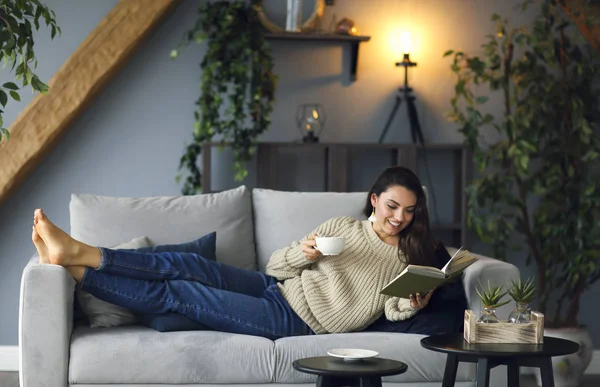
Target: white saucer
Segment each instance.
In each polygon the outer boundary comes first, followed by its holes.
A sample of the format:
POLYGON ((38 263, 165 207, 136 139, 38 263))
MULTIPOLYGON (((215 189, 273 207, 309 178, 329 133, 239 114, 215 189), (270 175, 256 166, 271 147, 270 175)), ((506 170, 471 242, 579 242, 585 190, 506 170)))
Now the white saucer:
POLYGON ((346 361, 355 361, 363 359, 375 357, 379 355, 379 353, 373 350, 359 349, 341 348, 343 349, 332 349, 326 352, 329 355, 335 357, 341 358, 346 361))

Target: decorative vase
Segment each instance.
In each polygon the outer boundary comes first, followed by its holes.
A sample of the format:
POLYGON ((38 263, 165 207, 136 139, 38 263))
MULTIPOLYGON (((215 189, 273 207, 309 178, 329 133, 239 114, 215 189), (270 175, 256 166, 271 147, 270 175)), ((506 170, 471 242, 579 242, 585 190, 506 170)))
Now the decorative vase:
POLYGON ((499 323, 500 321, 498 317, 496 316, 496 312, 494 308, 492 308, 484 307, 481 312, 481 314, 477 322, 484 323, 499 323))
POLYGON ((529 323, 531 319, 531 311, 528 307, 528 303, 521 303, 517 302, 516 307, 510 314, 508 318, 508 322, 512 323, 516 323, 520 324, 529 323))
POLYGON ((301 0, 287 0, 286 26, 286 31, 291 32, 301 32, 302 22, 302 10, 301 6, 302 6, 301 0))
MULTIPOLYGON (((583 376, 592 359, 593 347, 591 336, 586 328, 583 327, 579 328, 545 328, 544 332, 544 336, 555 337, 570 340, 580 345, 580 350, 576 353, 564 356, 553 357, 552 360, 555 387, 575 387, 581 385, 583 376)), ((538 386, 541 386, 541 376, 538 368, 534 370, 538 386)))

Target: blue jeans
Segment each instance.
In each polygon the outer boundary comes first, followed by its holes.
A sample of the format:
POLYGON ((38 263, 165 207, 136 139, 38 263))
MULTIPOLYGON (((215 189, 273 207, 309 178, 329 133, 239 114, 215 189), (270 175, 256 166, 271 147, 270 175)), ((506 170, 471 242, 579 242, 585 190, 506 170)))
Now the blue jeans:
POLYGON ((277 279, 260 272, 237 268, 209 260, 192 253, 146 253, 100 248, 102 260, 98 269, 87 268, 80 283, 81 289, 103 300, 139 313, 152 314, 179 313, 212 329, 220 331, 260 336, 272 339, 284 337, 312 334, 311 329, 291 308, 277 287, 277 279))

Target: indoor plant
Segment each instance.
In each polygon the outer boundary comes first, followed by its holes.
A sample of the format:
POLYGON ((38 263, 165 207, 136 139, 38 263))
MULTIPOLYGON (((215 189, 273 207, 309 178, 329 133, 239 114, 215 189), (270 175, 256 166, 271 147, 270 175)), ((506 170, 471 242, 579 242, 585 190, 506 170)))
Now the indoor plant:
POLYGON ((529 304, 532 300, 535 294, 535 285, 534 278, 530 277, 527 281, 522 281, 520 277, 517 281, 511 280, 508 292, 511 298, 515 301, 516 305, 515 309, 511 313, 508 318, 508 322, 515 323, 529 323, 531 319, 531 315, 529 307, 529 304))
POLYGON ((545 327, 580 329, 579 314, 581 296, 600 276, 600 189, 597 174, 600 158, 600 139, 593 127, 598 121, 598 54, 585 40, 555 0, 539 1, 541 11, 531 27, 512 28, 500 15, 492 15, 497 29, 483 46, 483 54, 475 57, 459 51, 449 51, 444 54, 453 58, 451 68, 457 78, 448 118, 457 123, 466 143, 470 147, 479 175, 468 188, 468 222, 483 241, 492 244, 496 257, 505 258, 510 247, 525 248, 528 263, 535 263, 538 301, 536 309, 546 314, 545 327), (481 95, 484 85, 502 94, 503 113, 496 117, 486 113, 487 96, 481 95), (481 129, 494 128, 500 136, 496 141, 488 142, 481 133, 481 129))
MULTIPOLYGON (((48 86, 32 71, 32 67, 36 69, 37 63, 34 52, 33 29, 39 30, 40 19, 50 28, 52 39, 60 30, 55 19, 55 13, 38 0, 0 0, 0 58, 5 65, 9 66, 11 71, 15 70, 15 81, 21 81, 21 87, 30 86, 34 90, 45 94, 48 90, 48 86)), ((0 105, 0 141, 9 137, 9 131, 4 127, 2 115, 8 102, 8 94, 16 101, 20 101, 19 86, 13 82, 6 82, 0 88, 0 105)))
POLYGON ((483 305, 483 309, 477 322, 488 323, 499 323, 500 321, 496 315, 495 310, 500 307, 507 304, 510 301, 502 301, 503 297, 508 293, 505 289, 503 285, 493 285, 488 281, 487 289, 479 282, 479 288, 475 289, 483 305))
MULTIPOLYGON (((257 8, 260 4, 260 0, 253 0, 249 3, 245 1, 230 1, 204 2, 198 9, 199 18, 194 27, 188 31, 179 48, 172 51, 171 58, 177 57, 180 47, 191 42, 208 43, 207 51, 201 63, 202 73, 200 85, 201 95, 196 102, 195 121, 192 142, 187 145, 186 150, 180 161, 180 170, 185 170, 187 174, 182 190, 182 194, 193 194, 201 191, 201 173, 197 164, 202 148, 202 144, 216 138, 225 146, 231 146, 234 156, 234 178, 239 181, 244 179, 247 174, 245 162, 251 159, 255 150, 257 137, 268 129, 273 108, 276 76, 273 72, 273 62, 270 46, 264 36, 264 29, 258 17, 257 8)), ((183 176, 178 174, 177 181, 183 176)))

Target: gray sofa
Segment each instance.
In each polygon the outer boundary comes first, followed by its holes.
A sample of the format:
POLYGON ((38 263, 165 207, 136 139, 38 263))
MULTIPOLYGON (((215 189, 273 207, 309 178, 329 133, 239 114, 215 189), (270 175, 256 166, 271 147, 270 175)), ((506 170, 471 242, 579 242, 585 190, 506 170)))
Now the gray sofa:
MULTIPOLYGON (((383 378, 384 384, 398 386, 440 386, 444 372, 445 355, 423 349, 419 344, 422 335, 372 332, 293 337, 272 341, 264 338, 210 331, 194 331, 161 333, 139 325, 99 328, 73 324, 74 281, 61 266, 39 264, 33 259, 22 272, 19 325, 20 375, 22 387, 112 386, 237 385, 314 385, 315 378, 292 369, 292 361, 304 357, 324 355, 328 349, 350 347, 377 350, 382 357, 400 360, 409 365, 405 374, 383 378)), ((71 236, 93 245, 111 246, 145 235, 154 245, 187 242, 212 231, 217 230, 217 260, 241 267, 264 270, 271 252, 301 238, 323 221, 334 216, 346 215, 362 218, 361 212, 366 193, 314 193, 284 192, 260 189, 250 190, 242 186, 235 189, 207 195, 145 198, 117 198, 87 195, 73 195, 70 204, 71 236)), ((480 303, 475 292, 476 281, 504 283, 520 274, 515 266, 480 255, 480 260, 465 271, 464 282, 470 308, 479 314, 480 303)), ((460 364, 456 386, 474 386, 475 365, 460 364)), ((492 373, 492 385, 506 385, 504 371, 495 369, 492 373)), ((510 306, 499 309, 500 317, 506 317, 510 306)))

